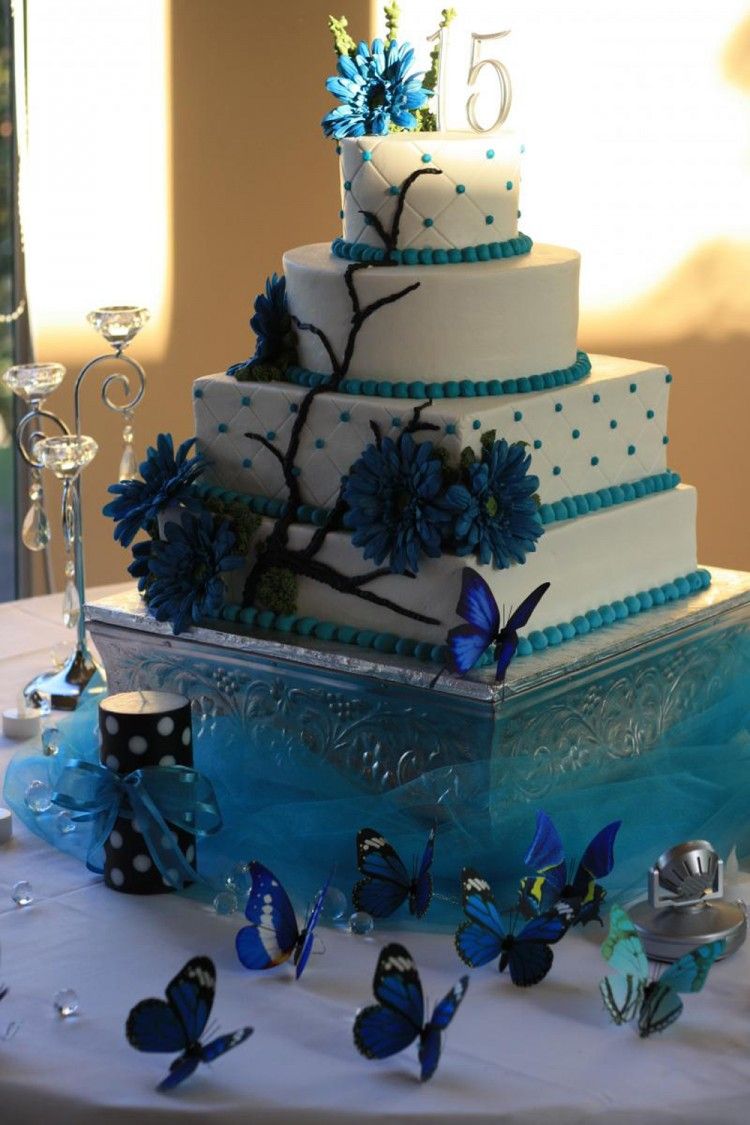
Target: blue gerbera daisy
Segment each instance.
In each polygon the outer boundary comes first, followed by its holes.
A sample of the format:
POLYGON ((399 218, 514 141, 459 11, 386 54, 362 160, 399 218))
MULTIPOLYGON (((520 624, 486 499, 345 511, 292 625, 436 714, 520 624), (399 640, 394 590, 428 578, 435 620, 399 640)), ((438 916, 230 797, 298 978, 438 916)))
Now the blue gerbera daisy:
MULTIPOLYGON (((228 521, 217 522, 209 511, 197 513, 183 511, 180 523, 167 522, 164 529, 165 539, 152 540, 148 554, 148 576, 146 592, 149 609, 157 620, 171 622, 175 634, 182 632, 192 622, 219 616, 226 592, 222 574, 243 565, 243 557, 231 554, 235 547, 235 536, 228 521)), ((142 573, 143 557, 137 557, 131 565, 136 567, 142 573)))
POLYGON ((375 39, 370 49, 366 42, 360 42, 353 56, 343 54, 338 58, 337 75, 328 78, 325 88, 343 103, 324 116, 322 124, 325 135, 337 138, 370 135, 386 135, 391 124, 407 129, 414 129, 418 121, 411 110, 422 108, 432 92, 422 86, 423 73, 409 73, 414 57, 414 49, 393 39, 384 45, 383 40, 375 39))
POLYGON ((354 531, 352 541, 355 546, 364 548, 364 557, 380 565, 387 557, 393 573, 417 572, 421 554, 435 558, 440 556, 442 531, 450 521, 450 515, 437 502, 443 486, 443 469, 441 461, 433 455, 432 442, 416 443, 410 433, 405 433, 397 442, 385 437, 379 445, 370 445, 351 469, 344 485, 343 496, 349 507, 344 523, 354 531))
POLYGON ((465 484, 454 484, 445 492, 444 505, 453 514, 453 532, 458 556, 474 553, 480 563, 505 569, 513 563, 524 563, 527 553, 534 551, 536 540, 544 533, 535 496, 539 483, 538 478, 529 472, 531 460, 522 442, 510 444, 502 438, 483 451, 482 458, 469 465, 465 484))
POLYGON ((205 468, 205 461, 201 453, 191 458, 187 456, 196 439, 192 438, 182 443, 175 454, 172 434, 162 433, 157 436, 156 446, 148 448, 146 458, 141 464, 139 470, 142 479, 125 480, 109 486, 108 491, 117 497, 103 508, 103 514, 116 520, 114 536, 123 546, 128 547, 140 530, 148 529, 168 504, 177 502, 192 503, 189 487, 205 468))
POLYGON ((253 356, 228 368, 227 375, 246 381, 253 378, 256 370, 267 365, 276 366, 282 369, 294 360, 295 344, 293 329, 287 301, 286 278, 273 273, 266 281, 264 291, 254 300, 254 313, 250 320, 250 327, 256 337, 256 347, 253 356))

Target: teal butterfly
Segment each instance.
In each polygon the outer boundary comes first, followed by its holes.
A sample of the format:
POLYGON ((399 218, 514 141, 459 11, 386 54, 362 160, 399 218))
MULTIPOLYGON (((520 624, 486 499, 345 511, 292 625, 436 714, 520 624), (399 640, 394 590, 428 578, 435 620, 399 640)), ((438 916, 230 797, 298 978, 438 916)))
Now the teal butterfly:
POLYGON ((609 933, 601 948, 602 955, 620 975, 603 978, 599 985, 605 1006, 614 1022, 620 1024, 634 1019, 637 1014, 639 1035, 643 1038, 665 1029, 679 1017, 683 1007, 679 994, 701 991, 713 962, 725 952, 726 942, 717 941, 703 945, 689 952, 668 967, 659 977, 651 979, 648 960, 639 936, 627 912, 615 905, 610 912, 609 933))

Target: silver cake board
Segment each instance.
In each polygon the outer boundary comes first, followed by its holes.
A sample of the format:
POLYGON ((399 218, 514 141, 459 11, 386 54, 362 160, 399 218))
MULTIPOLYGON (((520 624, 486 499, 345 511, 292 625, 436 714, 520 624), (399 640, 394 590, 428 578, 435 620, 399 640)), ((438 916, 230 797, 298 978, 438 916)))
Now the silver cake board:
POLYGON ((371 791, 387 791, 437 768, 482 761, 488 766, 487 783, 507 782, 507 799, 540 802, 561 777, 598 761, 616 777, 640 759, 671 727, 721 701, 722 686, 750 670, 737 664, 747 659, 747 647, 733 642, 750 631, 750 574, 713 568, 711 586, 704 591, 511 663, 505 685, 496 685, 491 666, 459 680, 444 673, 435 684, 436 668, 411 659, 369 654, 344 645, 247 630, 246 634, 196 627, 178 636, 149 616, 137 592, 115 595, 86 606, 86 616, 113 692, 143 688, 179 691, 189 697, 198 716, 229 715, 256 736, 265 729, 276 740, 306 747, 344 773, 358 777, 371 791))

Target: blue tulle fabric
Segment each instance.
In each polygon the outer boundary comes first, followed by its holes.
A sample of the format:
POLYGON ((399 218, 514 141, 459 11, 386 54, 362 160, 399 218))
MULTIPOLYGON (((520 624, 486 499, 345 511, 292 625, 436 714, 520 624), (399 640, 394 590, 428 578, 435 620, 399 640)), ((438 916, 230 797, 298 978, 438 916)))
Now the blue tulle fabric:
MULTIPOLYGON (((536 810, 541 804, 560 830, 570 860, 580 856, 590 837, 610 820, 621 819, 613 872, 605 881, 610 901, 645 893, 645 871, 668 846, 691 838, 707 838, 725 858, 734 847, 740 859, 750 854, 750 695, 747 674, 724 685, 720 701, 678 724, 647 752, 613 761, 613 754, 592 754, 573 771, 560 775, 541 800, 519 798, 517 780, 531 764, 518 756, 438 768, 384 793, 373 793, 308 750, 301 738, 296 746, 279 746, 263 727, 255 736, 227 717, 195 724, 195 767, 212 781, 225 825, 216 836, 198 842, 198 867, 205 881, 184 893, 212 897, 234 864, 256 858, 274 870, 300 907, 309 902, 326 877, 348 895, 357 878, 355 836, 362 826, 375 827, 393 843, 408 866, 422 852, 430 825, 438 825, 433 870, 436 893, 427 916, 417 924, 403 908, 393 922, 439 929, 453 927, 460 918, 460 870, 469 863, 491 880, 500 904, 513 905, 524 870, 523 857, 533 836, 536 810)), ((58 808, 34 815, 23 798, 31 781, 47 781, 53 789, 58 771, 73 757, 97 762, 96 709, 92 703, 61 722, 61 746, 55 757, 44 757, 40 747, 29 744, 18 752, 6 773, 5 800, 30 830, 85 863, 91 826, 82 824, 66 835, 60 832, 58 808)))

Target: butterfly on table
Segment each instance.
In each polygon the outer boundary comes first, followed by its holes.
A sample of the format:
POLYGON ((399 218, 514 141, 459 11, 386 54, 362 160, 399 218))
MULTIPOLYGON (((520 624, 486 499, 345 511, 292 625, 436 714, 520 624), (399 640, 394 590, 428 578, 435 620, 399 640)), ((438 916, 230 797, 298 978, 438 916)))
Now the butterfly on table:
POLYGON ((330 876, 319 891, 303 926, 299 928, 294 909, 286 892, 274 874, 259 862, 253 861, 248 865, 252 883, 244 914, 250 924, 240 929, 236 936, 236 950, 240 961, 247 969, 260 970, 276 967, 291 958, 296 968, 296 980, 301 977, 313 948, 315 928, 319 920, 330 881, 330 876))
POLYGON ((424 999, 420 979, 414 962, 408 951, 399 943, 391 943, 383 948, 378 959, 373 984, 373 992, 379 1003, 361 1009, 356 1016, 353 1030, 355 1045, 365 1057, 381 1059, 397 1054, 419 1038, 419 1058, 422 1082, 429 1080, 436 1071, 441 1053, 442 1035, 452 1020, 467 990, 469 981, 467 976, 462 977, 435 1007, 429 1020, 425 1024, 424 999))
POLYGON ((509 970, 511 979, 516 986, 525 987, 539 983, 548 974, 553 962, 553 953, 550 947, 563 937, 568 927, 567 919, 557 913, 540 915, 519 928, 511 921, 509 928, 504 925, 489 884, 477 871, 471 868, 464 868, 462 872, 462 905, 468 920, 461 924, 455 934, 455 945, 461 959, 471 967, 479 967, 499 957, 499 971, 509 970))
POLYGON ((352 893, 352 900, 356 909, 367 912, 373 917, 382 918, 390 915, 408 899, 410 913, 420 918, 427 912, 432 896, 432 879, 430 871, 434 853, 435 828, 430 831, 421 861, 411 877, 405 865, 393 847, 376 829, 362 828, 357 835, 357 865, 364 878, 355 884, 352 893))
POLYGON ((182 1052, 172 1064, 168 1074, 156 1088, 160 1091, 167 1091, 177 1086, 192 1074, 201 1062, 210 1063, 246 1040, 253 1032, 252 1028, 246 1027, 219 1036, 204 1045, 199 1041, 209 1019, 215 995, 216 973, 214 964, 208 957, 198 956, 189 961, 166 987, 166 1001, 157 998, 141 1000, 129 1013, 125 1029, 128 1042, 139 1051, 161 1053, 182 1052))
POLYGON ((447 638, 450 671, 462 677, 473 668, 489 646, 494 645, 494 658, 497 662, 495 680, 502 683, 518 646, 518 630, 527 624, 538 603, 549 587, 549 582, 542 583, 525 598, 502 627, 499 607, 489 586, 482 576, 471 567, 464 567, 462 573, 462 586, 456 612, 466 622, 450 630, 447 638))
POLYGON ((678 1018, 684 1007, 679 993, 699 992, 702 988, 713 962, 725 953, 726 943, 722 940, 705 944, 685 954, 672 964, 659 977, 651 977, 648 960, 639 936, 627 912, 618 906, 613 906, 609 920, 609 932, 601 948, 602 956, 617 972, 618 976, 609 976, 600 981, 599 988, 606 1008, 614 1022, 619 1025, 637 1018, 639 1035, 643 1038, 665 1029, 678 1018))
POLYGON ((526 918, 553 911, 563 912, 569 916, 570 924, 585 924, 593 920, 601 921, 599 909, 607 893, 596 881, 610 874, 614 865, 614 842, 622 821, 613 821, 598 832, 587 846, 580 861, 573 871, 568 869, 561 838, 551 819, 543 810, 538 810, 535 837, 524 860, 527 866, 535 869, 536 874, 521 880, 519 904, 522 913, 526 918))

